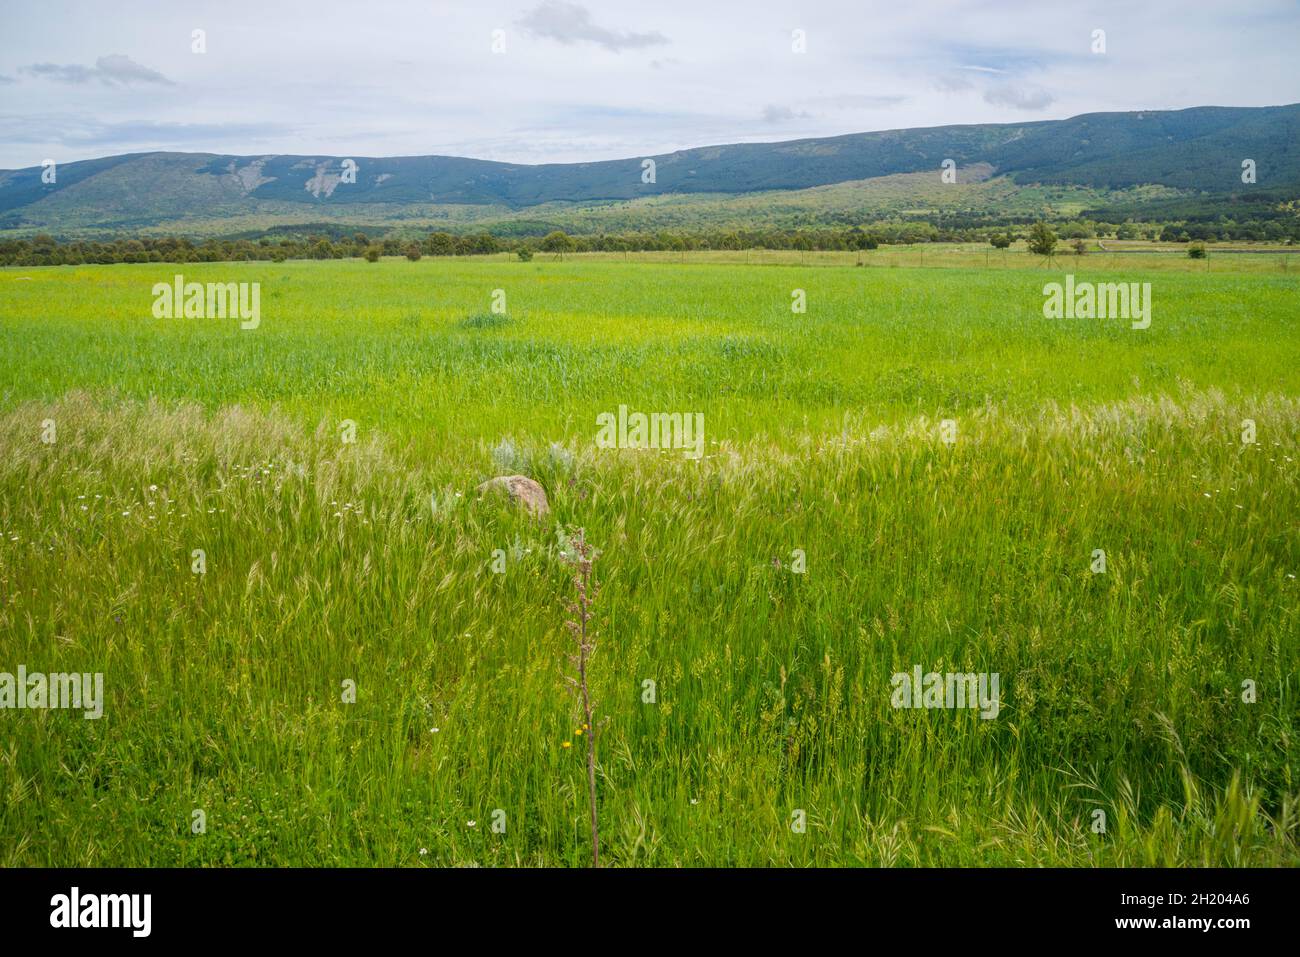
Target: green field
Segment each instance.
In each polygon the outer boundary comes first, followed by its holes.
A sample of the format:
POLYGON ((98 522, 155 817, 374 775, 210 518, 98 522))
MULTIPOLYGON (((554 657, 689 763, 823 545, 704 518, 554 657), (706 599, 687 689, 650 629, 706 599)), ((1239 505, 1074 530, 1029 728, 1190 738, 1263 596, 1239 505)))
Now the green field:
POLYGON ((0 710, 0 865, 580 865, 590 862, 582 722, 567 686, 569 572, 557 554, 557 525, 582 527, 598 551, 595 662, 602 858, 609 865, 1296 865, 1300 803, 1300 485, 1300 316, 1296 267, 1278 256, 1060 255, 1052 265, 966 246, 853 253, 595 255, 524 263, 505 258, 61 267, 0 270, 0 672, 103 672, 104 717, 88 721, 76 710, 0 710), (1043 318, 1043 283, 1077 279, 1152 283, 1152 321, 1043 318), (596 447, 596 416, 619 409, 703 414, 705 453, 596 447), (260 319, 154 319, 152 286, 182 272, 188 281, 260 283, 260 319), (893 708, 892 674, 928 670, 999 674, 1000 711, 893 708), (554 512, 545 522, 474 496, 483 479, 517 472, 540 481, 554 512))

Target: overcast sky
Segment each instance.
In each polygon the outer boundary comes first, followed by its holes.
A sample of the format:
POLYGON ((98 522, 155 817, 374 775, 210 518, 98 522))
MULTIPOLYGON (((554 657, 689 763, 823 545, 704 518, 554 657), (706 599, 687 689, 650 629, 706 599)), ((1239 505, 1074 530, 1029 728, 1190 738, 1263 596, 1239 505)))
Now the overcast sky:
POLYGON ((1062 2, 778 0, 539 0, 242 2, 0 0, 0 169, 150 150, 374 156, 444 154, 531 163, 635 157, 706 144, 775 140, 917 126, 1064 118, 1086 112, 1181 108, 1198 105, 1274 105, 1300 101, 1300 5, 1293 0, 1062 2), (205 32, 206 53, 193 52, 195 29, 205 32), (1104 30, 1105 53, 1093 53, 1095 30, 1104 30))

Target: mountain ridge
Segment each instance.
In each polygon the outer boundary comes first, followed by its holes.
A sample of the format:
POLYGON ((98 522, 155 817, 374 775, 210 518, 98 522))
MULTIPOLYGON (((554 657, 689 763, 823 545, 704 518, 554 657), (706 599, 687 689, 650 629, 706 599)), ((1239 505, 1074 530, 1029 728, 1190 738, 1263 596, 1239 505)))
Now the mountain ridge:
POLYGON ((643 157, 564 164, 524 164, 435 154, 403 157, 350 157, 308 154, 230 154, 159 151, 128 153, 59 165, 54 183, 43 183, 41 166, 0 171, 0 230, 153 228, 161 224, 210 223, 243 217, 405 220, 510 217, 548 204, 599 205, 666 196, 732 196, 805 190, 896 175, 932 172, 938 182, 943 161, 952 159, 958 173, 980 165, 1016 185, 1111 190, 1153 186, 1224 198, 1252 190, 1300 197, 1300 104, 1263 107, 1193 107, 1181 110, 1091 113, 1060 120, 920 127, 771 142, 708 145, 643 157), (1242 184, 1241 163, 1248 158, 1256 162, 1257 184, 1242 184), (654 182, 643 181, 644 160, 653 160, 654 182), (355 162, 355 179, 349 183, 343 161, 355 162))

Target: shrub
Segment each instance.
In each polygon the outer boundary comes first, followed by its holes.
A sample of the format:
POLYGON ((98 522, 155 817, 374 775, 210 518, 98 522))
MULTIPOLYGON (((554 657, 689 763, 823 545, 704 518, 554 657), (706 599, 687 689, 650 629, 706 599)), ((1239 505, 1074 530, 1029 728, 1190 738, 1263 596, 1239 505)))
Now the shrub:
POLYGON ((1052 255, 1057 242, 1057 236, 1045 222, 1039 221, 1032 226, 1028 235, 1028 247, 1031 252, 1046 257, 1052 255))

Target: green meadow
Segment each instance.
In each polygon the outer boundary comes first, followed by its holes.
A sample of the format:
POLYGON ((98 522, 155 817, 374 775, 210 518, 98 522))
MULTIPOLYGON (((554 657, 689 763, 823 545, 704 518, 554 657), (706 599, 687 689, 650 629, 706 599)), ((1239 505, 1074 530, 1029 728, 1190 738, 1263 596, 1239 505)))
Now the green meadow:
POLYGON ((0 672, 103 673, 103 717, 88 721, 78 709, 0 709, 0 865, 581 866, 590 862, 584 728, 569 687, 571 573, 559 554, 568 529, 581 528, 595 549, 597 651, 592 662, 602 863, 612 866, 1300 865, 1300 484, 1300 267, 1277 255, 1059 254, 1054 262, 954 245, 854 253, 599 254, 553 257, 8 268, 0 276, 0 672), (1119 319, 1045 319, 1043 285, 1076 281, 1151 283, 1150 328, 1119 319), (259 324, 243 330, 237 318, 155 318, 153 285, 186 281, 260 284, 259 324), (597 447, 597 415, 629 411, 703 414, 703 451, 597 447), (894 674, 924 672, 998 674, 998 710, 895 707, 894 674), (543 520, 474 492, 486 478, 515 473, 540 481, 553 510, 543 520))

